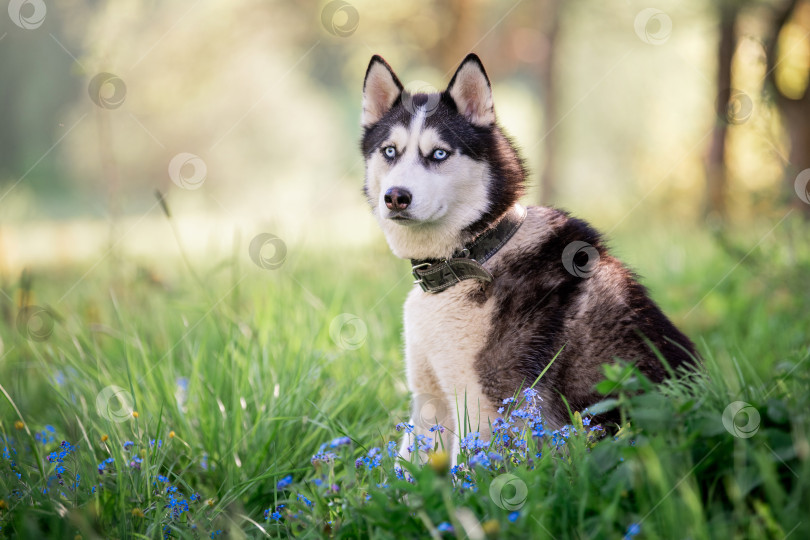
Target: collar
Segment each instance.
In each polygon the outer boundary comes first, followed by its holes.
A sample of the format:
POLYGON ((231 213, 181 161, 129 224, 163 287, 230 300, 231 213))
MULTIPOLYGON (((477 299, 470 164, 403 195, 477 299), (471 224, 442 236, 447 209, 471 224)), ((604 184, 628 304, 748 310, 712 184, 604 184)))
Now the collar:
POLYGON ((466 279, 477 279, 484 282, 489 282, 493 281, 493 275, 482 265, 503 247, 521 226, 527 214, 526 208, 516 203, 494 225, 479 235, 462 249, 454 253, 451 258, 439 259, 411 260, 414 283, 420 285, 423 291, 433 293, 438 293, 447 289, 459 282, 466 279))

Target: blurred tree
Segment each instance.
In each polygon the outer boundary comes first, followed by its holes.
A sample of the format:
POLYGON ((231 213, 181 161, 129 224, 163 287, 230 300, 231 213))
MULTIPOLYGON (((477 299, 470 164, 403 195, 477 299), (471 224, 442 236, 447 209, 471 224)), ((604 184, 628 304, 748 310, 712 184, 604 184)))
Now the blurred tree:
POLYGON ((433 52, 439 58, 441 67, 446 70, 455 70, 460 61, 472 50, 468 49, 478 40, 479 30, 476 14, 480 10, 472 8, 473 0, 451 0, 442 7, 447 11, 444 15, 447 24, 433 48, 433 52))
MULTIPOLYGON (((495 58, 498 62, 488 62, 486 67, 492 80, 521 80, 532 88, 532 94, 539 96, 539 106, 542 116, 542 122, 538 124, 538 144, 531 146, 529 151, 533 151, 542 141, 542 151, 540 157, 542 168, 539 175, 541 204, 554 204, 558 197, 557 182, 557 165, 560 137, 557 128, 560 122, 558 92, 560 74, 557 66, 561 21, 566 4, 559 0, 539 0, 529 3, 520 3, 505 11, 505 19, 502 5, 488 17, 476 17, 472 14, 474 10, 460 18, 454 28, 452 36, 443 36, 436 52, 455 64, 475 43, 487 59, 495 58), (492 38, 483 42, 481 36, 487 37, 491 32, 492 38), (454 51, 448 54, 442 48, 454 51)), ((471 4, 470 0, 455 0, 454 7, 464 12, 464 6, 471 4)))
MULTIPOLYGON (((59 42, 72 49, 74 45, 66 35, 58 17, 50 17, 42 31, 21 29, 11 24, 8 18, 0 29, 0 64, 2 75, 0 79, 0 198, 11 188, 28 189, 49 197, 52 209, 58 212, 65 204, 65 196, 70 194, 71 178, 61 167, 56 153, 49 150, 71 126, 65 114, 70 105, 81 95, 81 87, 73 73, 74 64, 61 48, 59 42)), ((5 8, 0 16, 6 18, 5 8)))
POLYGON ((737 43, 735 27, 741 8, 748 0, 721 0, 715 5, 719 22, 719 33, 716 51, 717 68, 716 77, 718 96, 715 103, 717 116, 708 153, 706 159, 706 195, 704 209, 704 216, 715 216, 722 219, 726 217, 726 196, 727 174, 726 161, 727 157, 726 144, 728 124, 728 109, 731 105, 732 93, 732 62, 737 43))
POLYGON ((545 21, 544 33, 547 40, 547 53, 538 70, 538 79, 543 98, 544 146, 544 154, 543 169, 541 175, 541 204, 552 204, 557 196, 556 184, 557 178, 556 162, 558 150, 558 136, 555 129, 559 121, 555 71, 560 27, 561 4, 560 0, 544 0, 541 4, 542 14, 541 21, 545 21))
POLYGON ((775 1, 773 8, 773 16, 765 44, 767 59, 767 82, 766 87, 772 95, 784 121, 790 145, 789 164, 785 172, 785 188, 789 198, 805 217, 810 219, 810 206, 797 198, 794 189, 794 181, 799 172, 810 167, 810 89, 810 7, 810 3, 806 0, 775 1))

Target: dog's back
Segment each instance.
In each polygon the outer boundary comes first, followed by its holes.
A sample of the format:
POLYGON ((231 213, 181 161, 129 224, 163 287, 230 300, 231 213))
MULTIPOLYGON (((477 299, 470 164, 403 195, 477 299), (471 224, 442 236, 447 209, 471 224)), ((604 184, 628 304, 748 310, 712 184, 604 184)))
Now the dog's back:
POLYGON ((649 297, 645 289, 622 263, 608 254, 597 232, 584 222, 556 209, 531 207, 525 222, 514 239, 492 261, 491 270, 495 278, 489 286, 478 288, 472 300, 489 307, 492 322, 486 343, 476 357, 475 366, 480 375, 483 391, 492 400, 500 400, 513 394, 516 388, 532 384, 553 358, 558 355, 537 388, 544 400, 544 415, 549 424, 560 426, 568 421, 568 412, 559 395, 564 395, 573 411, 582 410, 600 399, 592 387, 603 378, 601 365, 619 358, 634 363, 653 381, 660 382, 667 373, 652 347, 656 348, 673 369, 692 361, 695 354, 693 344, 667 318, 649 297))

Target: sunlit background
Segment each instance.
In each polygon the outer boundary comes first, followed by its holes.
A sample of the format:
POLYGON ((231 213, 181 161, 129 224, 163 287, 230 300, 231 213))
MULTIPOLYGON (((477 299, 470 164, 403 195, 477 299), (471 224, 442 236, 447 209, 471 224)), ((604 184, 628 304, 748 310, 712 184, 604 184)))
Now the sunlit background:
POLYGON ((656 228, 742 226, 758 219, 780 219, 790 208, 809 213, 796 176, 810 165, 810 98, 807 91, 810 62, 810 1, 535 1, 499 2, 478 0, 373 2, 360 0, 320 2, 199 1, 115 2, 12 0, 0 26, 0 280, 15 280, 22 269, 144 258, 162 262, 179 255, 178 238, 189 256, 225 257, 260 232, 273 232, 293 251, 384 245, 361 194, 363 167, 358 147, 361 82, 371 54, 383 55, 404 82, 443 90, 462 57, 471 50, 480 55, 493 81, 497 117, 521 147, 531 170, 531 188, 524 202, 561 205, 613 235, 656 228), (158 191, 172 217, 170 224, 158 199, 158 191))
POLYGON ((810 271, 810 0, 298 0, 7 0, 0 5, 0 537, 69 538, 256 537, 260 534, 318 537, 425 537, 465 510, 501 537, 644 537, 807 538, 808 458, 810 271), (632 268, 668 317, 694 341, 707 374, 637 394, 641 380, 608 368, 604 403, 620 404, 623 429, 590 449, 581 416, 572 416, 579 442, 565 446, 550 432, 523 457, 504 458, 504 467, 525 479, 529 500, 510 514, 495 499, 481 467, 453 492, 434 462, 414 484, 393 480, 393 469, 373 468, 373 454, 403 436, 393 426, 410 418, 403 354, 402 303, 413 287, 409 263, 392 256, 362 194, 364 169, 359 147, 362 80, 372 54, 382 54, 407 86, 442 91, 467 53, 479 54, 492 81, 496 114, 527 160, 531 185, 523 203, 560 206, 604 232, 612 253, 632 268), (322 454, 335 441, 341 441, 336 462, 322 454))

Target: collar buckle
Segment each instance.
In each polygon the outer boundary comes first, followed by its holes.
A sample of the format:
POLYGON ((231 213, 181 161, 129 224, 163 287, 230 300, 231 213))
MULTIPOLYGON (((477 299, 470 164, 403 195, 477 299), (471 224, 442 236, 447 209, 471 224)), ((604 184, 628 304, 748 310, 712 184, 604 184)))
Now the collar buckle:
POLYGON ((414 284, 419 284, 423 291, 428 292, 428 287, 423 280, 423 278, 418 274, 417 270, 431 266, 431 263, 426 262, 412 266, 412 274, 415 279, 414 284))

